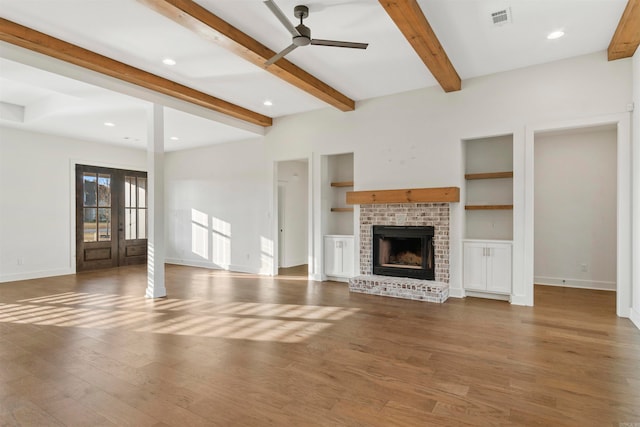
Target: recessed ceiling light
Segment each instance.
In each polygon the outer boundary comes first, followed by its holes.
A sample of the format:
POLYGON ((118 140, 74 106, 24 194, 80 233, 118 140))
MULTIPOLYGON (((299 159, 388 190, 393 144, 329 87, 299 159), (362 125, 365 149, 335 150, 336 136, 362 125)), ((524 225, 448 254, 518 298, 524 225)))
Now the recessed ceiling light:
POLYGON ((176 65, 176 61, 174 59, 170 58, 166 58, 162 60, 163 64, 171 66, 176 65))
POLYGON ((115 125, 114 123, 110 122, 104 122, 104 126, 110 127, 114 127, 115 125))
POLYGON ((270 100, 265 100, 263 103, 263 105, 268 106, 272 106, 273 104, 274 103, 270 100))
POLYGON ((560 31, 554 31, 547 35, 547 39, 551 40, 560 38, 565 35, 564 31, 558 30, 560 31))
POLYGON ((173 137, 170 137, 170 140, 176 141, 180 139, 179 138, 175 136, 171 136, 173 137))

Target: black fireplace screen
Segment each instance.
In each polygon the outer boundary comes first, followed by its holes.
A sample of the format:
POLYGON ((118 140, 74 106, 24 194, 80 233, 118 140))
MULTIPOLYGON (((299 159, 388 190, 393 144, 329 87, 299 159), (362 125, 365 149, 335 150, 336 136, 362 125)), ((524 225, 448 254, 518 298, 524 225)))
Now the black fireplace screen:
POLYGON ((385 226, 373 225, 373 274, 400 277, 406 277, 430 280, 435 280, 434 255, 433 243, 434 227, 428 226, 385 226))

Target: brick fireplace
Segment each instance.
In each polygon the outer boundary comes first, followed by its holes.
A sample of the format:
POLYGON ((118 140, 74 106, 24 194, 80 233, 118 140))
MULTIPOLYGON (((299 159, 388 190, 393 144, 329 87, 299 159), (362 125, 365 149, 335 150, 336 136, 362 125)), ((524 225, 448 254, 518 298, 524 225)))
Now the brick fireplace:
POLYGON ((361 204, 360 209, 360 275, 373 275, 372 256, 372 230, 374 225, 419 226, 434 226, 434 235, 433 240, 435 264, 435 282, 449 283, 449 203, 399 203, 397 204, 361 204))
MULTIPOLYGON (((360 205, 360 275, 349 279, 349 291, 353 292, 439 303, 444 303, 449 295, 449 245, 450 203, 460 202, 459 187, 442 187, 393 190, 359 191, 347 192, 347 203, 360 205), (418 227, 428 229, 429 242, 426 247, 434 269, 428 274, 436 280, 423 280, 418 276, 398 277, 373 273, 374 242, 373 225, 400 229, 418 227)), ((410 268, 418 263, 414 260, 424 257, 424 248, 417 251, 415 244, 407 242, 410 247, 408 251, 414 261, 400 262, 410 268)), ((397 264, 397 257, 388 260, 378 252, 376 260, 377 264, 397 264)), ((375 246, 380 247, 379 236, 375 246)), ((406 243, 400 243, 401 248, 406 243)))

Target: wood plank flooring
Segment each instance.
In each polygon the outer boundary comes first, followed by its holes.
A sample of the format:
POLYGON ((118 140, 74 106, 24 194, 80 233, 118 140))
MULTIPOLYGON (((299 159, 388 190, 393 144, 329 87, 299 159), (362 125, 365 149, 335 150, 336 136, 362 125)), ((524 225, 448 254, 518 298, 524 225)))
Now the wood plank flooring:
POLYGON ((299 275, 272 278, 167 265, 166 276, 169 299, 145 300, 146 271, 142 265, 52 278, 0 284, 0 425, 17 426, 424 426, 640 426, 640 332, 628 320, 615 317, 615 293, 536 286, 536 307, 516 307, 504 302, 473 298, 448 300, 444 305, 349 293, 344 283, 312 282, 299 275))

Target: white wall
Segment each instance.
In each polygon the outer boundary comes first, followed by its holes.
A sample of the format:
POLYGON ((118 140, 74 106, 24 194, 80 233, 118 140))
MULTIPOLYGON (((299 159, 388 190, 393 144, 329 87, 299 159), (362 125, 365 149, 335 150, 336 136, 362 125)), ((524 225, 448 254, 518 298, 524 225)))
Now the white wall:
POLYGON ((293 161, 278 162, 278 183, 284 185, 285 189, 284 212, 284 253, 282 253, 282 267, 291 267, 308 263, 308 214, 309 196, 308 161, 293 161))
POLYGON ((616 168, 617 164, 616 129, 609 127, 578 131, 569 131, 536 135, 534 147, 535 183, 535 195, 534 238, 535 250, 534 283, 575 287, 616 290, 616 168))
POLYGON ((165 201, 166 211, 165 215, 167 244, 166 258, 167 262, 247 272, 271 274, 274 266, 274 246, 271 224, 273 211, 271 192, 273 177, 265 161, 264 144, 260 141, 247 141, 237 143, 225 144, 199 149, 167 153, 165 157, 165 201))
POLYGON ((633 195, 633 212, 632 216, 633 230, 633 236, 632 241, 633 247, 632 264, 633 268, 632 275, 632 302, 631 319, 639 329, 640 327, 640 49, 637 49, 633 59, 632 71, 633 77, 633 96, 634 110, 632 114, 632 148, 633 158, 632 163, 633 183, 632 187, 633 195))
MULTIPOLYGON (((184 186, 182 191, 190 191, 183 179, 192 162, 210 161, 232 166, 229 177, 212 177, 203 173, 192 186, 207 186, 210 192, 195 191, 189 202, 198 204, 220 192, 224 195, 223 184, 234 185, 234 180, 246 174, 254 181, 255 169, 234 167, 248 161, 258 169, 267 168, 263 175, 269 196, 264 199, 257 199, 255 186, 243 189, 237 195, 262 213, 253 227, 242 227, 238 233, 273 239, 275 228, 272 216, 268 222, 263 212, 273 210, 274 174, 273 161, 307 158, 313 158, 313 244, 314 262, 309 271, 317 278, 322 270, 322 222, 319 217, 321 211, 322 155, 354 152, 354 178, 356 190, 367 190, 420 187, 463 186, 462 140, 508 134, 514 134, 514 302, 527 303, 524 268, 525 130, 531 124, 583 118, 624 112, 631 99, 631 59, 608 62, 604 52, 464 81, 462 91, 445 94, 439 87, 435 87, 359 102, 355 111, 344 113, 331 108, 277 119, 256 150, 219 147, 176 154, 182 160, 167 171, 169 187, 177 180, 184 186)), ((463 296, 461 283, 462 261, 461 249, 463 209, 458 202, 452 205, 451 238, 451 295, 463 296)), ((233 207, 219 206, 221 216, 233 216, 233 207)), ((260 256, 252 245, 251 257, 260 256)), ((178 194, 168 195, 178 200, 178 194)), ((186 217, 182 222, 189 224, 186 217)))
POLYGON ((75 273, 75 198, 74 167, 76 163, 136 170, 146 170, 146 153, 142 150, 135 150, 104 144, 81 141, 7 128, 0 128, 0 282, 75 273), (17 264, 20 257, 22 264, 17 264))

